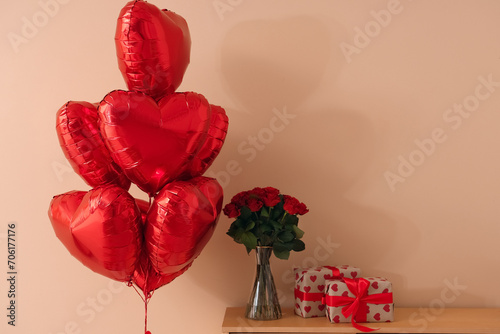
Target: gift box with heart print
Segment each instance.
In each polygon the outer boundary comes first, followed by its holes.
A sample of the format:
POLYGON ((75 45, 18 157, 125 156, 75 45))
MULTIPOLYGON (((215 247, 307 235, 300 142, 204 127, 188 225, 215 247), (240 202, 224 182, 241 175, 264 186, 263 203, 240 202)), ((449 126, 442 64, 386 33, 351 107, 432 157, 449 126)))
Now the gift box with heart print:
POLYGON ((362 331, 372 331, 368 328, 360 325, 357 323, 370 322, 392 322, 394 319, 392 290, 392 286, 391 282, 384 278, 378 277, 368 277, 352 279, 347 278, 328 280, 326 282, 324 301, 326 305, 326 314, 328 318, 332 323, 351 322, 353 326, 362 331))
POLYGON ((305 318, 314 317, 320 317, 325 316, 325 306, 322 300, 325 289, 325 281, 329 279, 341 278, 344 277, 355 278, 360 276, 361 270, 358 268, 346 265, 339 266, 326 266, 311 268, 294 268, 295 280, 295 286, 294 290, 295 300, 295 313, 300 316, 305 318))

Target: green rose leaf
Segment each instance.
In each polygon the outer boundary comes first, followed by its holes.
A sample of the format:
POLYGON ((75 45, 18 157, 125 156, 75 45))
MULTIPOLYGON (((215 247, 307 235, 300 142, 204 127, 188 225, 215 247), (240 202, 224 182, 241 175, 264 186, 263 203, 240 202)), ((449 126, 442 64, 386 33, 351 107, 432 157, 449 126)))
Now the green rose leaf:
POLYGON ((286 243, 290 242, 295 238, 293 234, 289 231, 284 231, 278 234, 278 238, 284 243, 286 243))
POLYGON ((234 237, 238 228, 235 224, 232 224, 226 233, 228 235, 234 239, 234 237))
POLYGON ((270 224, 272 225, 273 229, 277 231, 281 230, 282 226, 280 223, 274 220, 270 220, 270 224))
POLYGON ((243 243, 241 238, 245 231, 243 228, 239 227, 238 226, 235 230, 233 235, 230 235, 233 237, 234 241, 241 244, 242 243, 243 243))
POLYGON ((305 244, 302 240, 296 239, 294 240, 293 241, 293 246, 292 250, 298 252, 305 250, 305 244))
POLYGON ((299 229, 297 225, 293 225, 293 231, 298 239, 301 239, 303 237, 304 233, 305 232, 300 229, 300 227, 299 229))
POLYGON ((283 210, 283 202, 279 202, 272 210, 272 212, 270 218, 270 219, 274 220, 278 220, 278 218, 282 215, 284 211, 283 210))
POLYGON ((249 249, 255 249, 257 245, 257 239, 255 235, 252 233, 247 231, 243 233, 242 233, 240 238, 242 243, 247 247, 247 252, 248 250, 249 249))
POLYGON ((246 220, 251 217, 252 213, 252 212, 247 206, 243 206, 242 208, 241 206, 240 213, 241 211, 240 217, 241 219, 246 220))
POLYGON ((254 228, 256 224, 255 223, 254 221, 250 221, 247 225, 245 229, 246 233, 247 232, 254 228))
POLYGON ((260 241, 262 246, 272 246, 273 240, 274 239, 270 236, 266 235, 261 235, 260 237, 260 241))
POLYGON ((262 223, 259 227, 260 231, 263 233, 271 232, 273 230, 272 226, 267 223, 262 223))
POLYGON ((292 224, 297 225, 299 220, 297 216, 295 215, 287 215, 284 220, 284 223, 288 225, 288 224, 292 224))
POLYGON ((276 257, 283 260, 287 260, 288 259, 290 255, 290 251, 286 250, 281 252, 279 252, 273 248, 273 252, 276 257))
POLYGON ((290 251, 286 245, 278 241, 276 241, 273 245, 273 252, 274 254, 277 258, 286 260, 289 258, 290 252, 290 251))
POLYGON ((268 212, 267 207, 263 206, 261 210, 261 214, 259 214, 263 217, 269 218, 269 210, 268 212))

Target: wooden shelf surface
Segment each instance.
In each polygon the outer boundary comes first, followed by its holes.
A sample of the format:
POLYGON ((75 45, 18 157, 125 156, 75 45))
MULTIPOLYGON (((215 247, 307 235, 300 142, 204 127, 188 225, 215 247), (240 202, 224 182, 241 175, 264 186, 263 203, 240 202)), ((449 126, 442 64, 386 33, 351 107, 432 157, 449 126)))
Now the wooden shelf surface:
MULTIPOLYGON (((453 333, 463 334, 467 333, 482 334, 500 334, 500 308, 453 308, 437 309, 415 308, 395 308, 395 321, 390 323, 376 323, 362 324, 372 328, 380 328, 376 333, 453 333)), ((360 333, 349 323, 331 324, 326 317, 314 318, 303 318, 294 314, 293 309, 287 307, 282 310, 283 316, 280 320, 262 321, 251 320, 244 317, 245 307, 228 307, 226 311, 222 326, 222 333, 301 333, 305 334, 314 333, 360 333)))

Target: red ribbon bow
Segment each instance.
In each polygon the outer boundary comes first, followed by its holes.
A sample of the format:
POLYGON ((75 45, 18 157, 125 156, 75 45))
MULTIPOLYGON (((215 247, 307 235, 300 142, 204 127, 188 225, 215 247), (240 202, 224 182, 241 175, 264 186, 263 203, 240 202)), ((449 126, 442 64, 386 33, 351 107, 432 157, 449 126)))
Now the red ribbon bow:
POLYGON ((355 297, 337 296, 332 296, 326 295, 323 302, 330 307, 337 307, 344 306, 342 309, 342 314, 347 318, 351 315, 351 324, 357 329, 364 332, 369 332, 377 330, 357 324, 357 322, 367 322, 367 317, 368 303, 373 304, 389 304, 393 303, 393 298, 392 293, 383 293, 368 295, 368 288, 371 284, 368 280, 361 278, 352 279, 348 278, 343 278, 343 280, 346 284, 348 288, 355 297))

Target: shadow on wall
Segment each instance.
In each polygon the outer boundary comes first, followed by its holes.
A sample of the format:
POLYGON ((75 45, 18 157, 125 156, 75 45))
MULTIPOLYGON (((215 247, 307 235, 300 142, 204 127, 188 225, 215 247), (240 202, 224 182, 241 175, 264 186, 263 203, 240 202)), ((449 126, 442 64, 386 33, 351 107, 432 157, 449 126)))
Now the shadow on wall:
MULTIPOLYGON (((253 125, 266 124, 273 116, 273 109, 285 106, 289 112, 295 113, 297 108, 320 84, 331 57, 331 47, 328 28, 322 23, 310 17, 297 17, 280 20, 260 20, 243 22, 234 26, 227 34, 220 47, 221 79, 228 96, 236 107, 235 110, 227 110, 231 123, 224 149, 224 155, 228 161, 233 159, 247 165, 245 157, 238 153, 238 145, 257 129, 253 125)), ((228 305, 240 305, 246 302, 248 291, 253 280, 255 266, 253 253, 246 257, 243 246, 235 244, 225 233, 228 225, 228 219, 222 215, 214 235, 204 251, 188 272, 195 282, 228 305)), ((277 159, 281 160, 288 150, 286 146, 278 156, 271 146, 276 146, 280 143, 274 142, 264 151, 259 153, 258 158, 254 159, 248 169, 244 168, 238 179, 259 180, 252 183, 252 187, 266 181, 263 175, 273 175, 282 176, 277 159), (270 166, 262 165, 261 161, 267 161, 270 166)), ((226 188, 225 203, 230 200, 230 191, 226 188)), ((235 183, 231 182, 231 188, 242 190, 235 183)), ((286 130, 279 134, 285 136, 286 130)), ((279 184, 271 183, 278 188, 279 184)))
POLYGON ((283 105, 292 106, 297 106, 305 100, 319 85, 332 54, 329 32, 324 24, 314 18, 302 16, 280 20, 268 20, 248 21, 239 24, 229 31, 221 46, 221 68, 223 82, 228 94, 229 98, 233 99, 239 110, 251 113, 270 110, 274 107, 283 105))
MULTIPOLYGON (((361 112, 349 110, 325 110, 314 112, 300 120, 300 137, 294 145, 294 149, 300 148, 301 165, 296 167, 295 172, 302 176, 298 182, 304 183, 303 187, 308 189, 310 213, 302 219, 307 248, 305 252, 294 254, 289 263, 277 263, 276 272, 285 273, 278 281, 281 290, 292 296, 293 283, 285 274, 292 266, 307 267, 318 265, 327 265, 348 264, 360 267, 366 276, 375 276, 386 275, 392 282, 395 288, 404 287, 406 283, 403 275, 399 274, 399 266, 404 265, 421 246, 421 236, 414 223, 389 211, 367 205, 363 201, 366 191, 371 190, 373 179, 363 177, 369 168, 376 162, 381 143, 370 120, 361 112)), ((291 159, 291 154, 284 159, 291 159)))
MULTIPOLYGON (((421 236, 414 223, 385 210, 368 206, 362 202, 363 192, 369 185, 360 183, 366 170, 376 156, 378 143, 371 123, 358 112, 327 110, 310 113, 291 125, 290 130, 283 134, 290 137, 280 146, 279 163, 273 150, 264 151, 243 177, 258 180, 258 184, 267 184, 268 176, 278 176, 280 188, 292 182, 294 188, 301 189, 300 199, 307 203, 311 211, 300 219, 301 226, 306 232, 304 239, 307 247, 304 252, 292 253, 288 261, 273 259, 272 263, 275 280, 283 306, 290 306, 293 302, 292 291, 294 283, 291 272, 292 266, 305 267, 321 265, 349 264, 361 267, 367 276, 386 275, 393 283, 395 289, 402 289, 407 285, 404 276, 400 274, 399 267, 405 265, 411 257, 421 246, 421 236), (290 172, 282 166, 293 166, 290 172)), ((194 282, 228 305, 242 305, 246 302, 255 270, 254 253, 246 256, 243 246, 236 244, 225 234, 229 220, 223 215, 213 239, 190 270, 194 282)), ((225 202, 230 201, 227 195, 225 202)))
MULTIPOLYGON (((253 179, 252 186, 271 184, 279 188, 293 182, 293 187, 301 190, 300 199, 309 205, 311 212, 301 220, 305 231, 306 252, 292 254, 289 261, 273 260, 273 269, 278 289, 285 295, 284 305, 290 305, 293 282, 287 274, 293 265, 302 266, 305 259, 314 259, 318 237, 331 235, 331 240, 339 244, 339 249, 325 260, 317 259, 318 264, 350 264, 371 269, 383 264, 384 260, 396 254, 397 262, 403 261, 418 247, 420 240, 418 233, 402 236, 398 234, 398 223, 389 213, 363 205, 361 191, 369 185, 358 184, 364 172, 377 156, 377 139, 370 121, 361 112, 330 109, 299 111, 301 104, 317 90, 327 69, 329 75, 336 75, 345 62, 339 51, 332 54, 328 28, 312 18, 299 17, 277 21, 251 21, 236 25, 228 34, 221 47, 221 67, 226 89, 238 108, 230 117, 233 134, 227 136, 233 141, 225 143, 224 154, 228 159, 242 160, 235 148, 257 122, 260 117, 268 121, 273 108, 284 106, 297 117, 258 156, 236 179, 230 190, 245 190, 235 183, 253 179), (251 115, 237 114, 239 110, 251 115), (286 170, 282 166, 294 166, 286 170), (248 126, 240 122, 249 122, 248 126)), ((255 269, 253 253, 247 257, 242 245, 236 245, 226 234, 228 219, 223 215, 214 236, 188 273, 200 287, 228 305, 243 305, 247 300, 255 269)), ((389 272, 394 269, 394 279, 402 280, 394 268, 383 268, 389 272)), ((229 193, 226 188, 225 204, 229 201, 229 193)))

